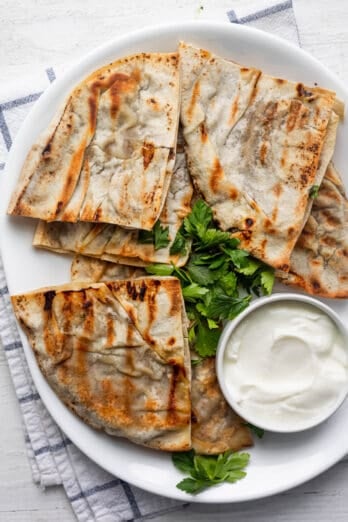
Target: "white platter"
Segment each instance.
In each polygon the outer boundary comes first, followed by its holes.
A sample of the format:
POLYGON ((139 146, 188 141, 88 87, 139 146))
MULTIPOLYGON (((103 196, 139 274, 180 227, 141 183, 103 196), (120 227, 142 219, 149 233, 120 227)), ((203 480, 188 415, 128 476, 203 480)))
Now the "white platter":
MULTIPOLYGON (((173 51, 180 39, 199 45, 243 64, 262 68, 265 72, 311 85, 315 84, 335 90, 347 105, 348 93, 336 77, 309 55, 284 41, 263 32, 233 24, 201 22, 192 22, 180 25, 170 25, 149 28, 114 40, 92 52, 49 87, 36 104, 25 121, 12 147, 6 170, 0 178, 0 234, 1 248, 10 294, 19 293, 40 287, 64 283, 69 280, 70 258, 34 249, 31 244, 35 224, 33 220, 6 217, 7 205, 27 152, 39 133, 44 129, 67 94, 77 82, 93 70, 121 56, 141 51, 173 51)), ((330 420, 315 429, 291 435, 278 435, 269 433, 250 450, 251 460, 246 479, 234 484, 226 484, 207 490, 194 498, 176 489, 176 484, 183 476, 173 466, 169 455, 142 448, 123 440, 104 435, 88 427, 66 408, 54 394, 42 376, 25 337, 21 332, 25 352, 36 387, 51 414, 69 438, 88 456, 111 473, 143 489, 177 499, 211 503, 223 503, 249 500, 275 494, 300 484, 324 471, 348 453, 348 440, 346 432, 348 424, 348 401, 344 404, 330 420)), ((339 129, 334 161, 348 186, 348 163, 345 159, 344 143, 348 141, 348 123, 342 123, 339 129)), ((348 324, 348 301, 326 300, 348 324)))

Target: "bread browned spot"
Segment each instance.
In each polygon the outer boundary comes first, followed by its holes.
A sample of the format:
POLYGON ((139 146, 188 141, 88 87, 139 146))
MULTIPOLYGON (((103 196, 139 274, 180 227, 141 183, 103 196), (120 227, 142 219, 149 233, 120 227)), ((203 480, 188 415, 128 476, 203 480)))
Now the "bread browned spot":
POLYGON ((143 161, 144 169, 148 169, 147 168, 151 162, 154 156, 155 151, 155 147, 152 143, 146 142, 145 142, 142 149, 143 161))
POLYGON ((193 112, 196 106, 200 93, 200 85, 199 81, 197 81, 194 86, 192 95, 189 106, 187 110, 187 116, 190 120, 192 118, 193 112))
MULTIPOLYGON (((230 115, 229 120, 229 124, 231 125, 234 123, 236 115, 238 110, 239 104, 239 93, 236 98, 234 100, 231 107, 230 115)), ((245 69, 245 72, 249 71, 247 70, 249 69, 245 69)))
POLYGON ((220 162, 217 156, 214 160, 213 166, 210 173, 209 182, 210 187, 213 192, 217 192, 219 189, 219 185, 222 179, 224 174, 223 169, 220 162))
POLYGON ((201 138, 202 143, 205 143, 207 141, 208 137, 208 135, 203 121, 200 126, 200 130, 201 138))

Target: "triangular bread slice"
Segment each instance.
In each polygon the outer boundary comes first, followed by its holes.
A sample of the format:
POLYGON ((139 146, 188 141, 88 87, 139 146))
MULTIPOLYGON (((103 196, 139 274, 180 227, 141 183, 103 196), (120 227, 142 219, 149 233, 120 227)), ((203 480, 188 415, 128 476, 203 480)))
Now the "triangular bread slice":
POLYGON ((142 53, 120 59, 96 71, 80 83, 71 93, 65 105, 47 130, 32 147, 24 164, 19 182, 11 200, 8 210, 10 214, 39 218, 46 221, 58 220, 74 222, 79 220, 117 224, 126 227, 150 230, 160 215, 168 189, 174 162, 179 115, 179 81, 178 58, 177 53, 142 53))
POLYGON ((343 184, 339 174, 331 163, 328 168, 318 193, 318 197, 314 199, 311 213, 291 255, 289 273, 278 273, 284 283, 299 287, 308 293, 327 298, 348 298, 348 203, 343 184))
POLYGON ((309 214, 312 201, 309 197, 310 186, 320 184, 333 152, 339 116, 332 109, 342 112, 342 107, 336 100, 334 92, 269 76, 254 69, 244 67, 201 49, 182 43, 179 48, 182 83, 181 119, 186 146, 188 166, 196 187, 210 206, 221 229, 229 231, 241 240, 241 247, 271 266, 285 271, 289 269, 290 255, 309 214))
POLYGON ((141 241, 140 230, 128 230, 122 227, 115 225, 97 224, 84 222, 70 223, 56 221, 49 223, 42 221, 38 223, 33 242, 34 246, 62 253, 78 253, 117 263, 136 266, 143 266, 149 263, 172 263, 181 266, 187 262, 188 251, 179 255, 170 255, 170 248, 185 217, 191 210, 191 201, 193 189, 189 174, 186 165, 184 150, 182 145, 178 143, 174 169, 165 203, 159 219, 161 226, 168 229, 170 243, 166 247, 155 250, 154 244, 146 244, 141 241))
POLYGON ((124 265, 110 262, 99 259, 81 255, 75 255, 71 265, 71 281, 90 282, 103 282, 118 279, 133 279, 139 277, 147 276, 144 268, 124 265))
POLYGON ((150 277, 93 284, 73 283, 59 287, 43 289, 22 295, 12 296, 12 303, 17 317, 29 340, 41 369, 48 382, 61 400, 87 423, 110 434, 125 437, 138 444, 167 451, 182 451, 191 448, 190 423, 191 408, 190 399, 190 366, 180 282, 174 278, 154 278, 150 277))
POLYGON ((244 420, 236 414, 226 401, 223 395, 217 380, 214 357, 209 357, 200 362, 192 368, 192 384, 191 389, 192 411, 192 446, 197 453, 206 454, 219 454, 229 450, 236 451, 249 446, 253 446, 253 439, 249 428, 244 420))

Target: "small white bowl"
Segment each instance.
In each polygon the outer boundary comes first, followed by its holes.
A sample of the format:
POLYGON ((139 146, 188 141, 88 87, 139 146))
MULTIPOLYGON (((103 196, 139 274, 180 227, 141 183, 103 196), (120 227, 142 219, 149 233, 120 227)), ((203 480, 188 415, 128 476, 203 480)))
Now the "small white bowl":
POLYGON ((337 400, 329 411, 325 411, 322 416, 318 416, 304 426, 300 427, 296 426, 284 428, 275 424, 272 425, 265 422, 261 424, 259 419, 251 418, 250 413, 246 414, 242 405, 235 401, 225 381, 224 372, 224 356, 226 347, 231 336, 236 327, 250 314, 257 309, 277 302, 290 301, 306 303, 313 306, 326 313, 333 321, 343 336, 346 342, 346 347, 348 351, 348 331, 345 325, 335 311, 325 304, 311 297, 305 295, 292 293, 281 293, 257 299, 250 304, 249 307, 240 314, 233 320, 226 323, 218 344, 216 359, 216 368, 217 376, 221 389, 226 400, 236 413, 240 415, 247 422, 266 430, 281 433, 292 433, 306 430, 314 427, 326 420, 342 405, 348 394, 348 379, 346 388, 337 396, 337 400))

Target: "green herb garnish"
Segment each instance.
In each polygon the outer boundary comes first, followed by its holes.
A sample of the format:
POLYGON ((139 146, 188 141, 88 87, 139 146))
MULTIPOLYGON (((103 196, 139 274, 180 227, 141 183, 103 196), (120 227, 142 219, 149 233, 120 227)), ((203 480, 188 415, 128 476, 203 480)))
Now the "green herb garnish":
POLYGON ((203 359, 202 358, 198 358, 196 359, 191 359, 191 366, 193 366, 193 367, 198 365, 202 363, 203 359))
POLYGON ((314 185, 310 188, 309 195, 312 199, 316 199, 318 197, 319 193, 319 185, 314 185))
POLYGON ((182 254, 186 254, 188 246, 187 241, 185 237, 182 232, 181 228, 177 233, 175 239, 170 248, 170 255, 182 254))
POLYGON ((265 430, 254 425, 250 423, 245 423, 246 427, 247 425, 251 431, 259 438, 263 438, 265 431, 265 430))
POLYGON ((152 275, 165 276, 171 276, 173 273, 175 269, 173 265, 161 264, 150 264, 146 266, 146 272, 152 275))
POLYGON ((139 242, 145 244, 153 244, 155 251, 165 247, 169 245, 170 241, 169 234, 169 227, 163 227, 158 220, 151 231, 140 231, 138 238, 139 242))
POLYGON ((190 321, 189 338, 190 344, 199 357, 203 358, 215 355, 218 342, 222 329, 222 321, 234 318, 249 305, 251 298, 251 293, 269 295, 272 290, 274 282, 274 270, 251 256, 244 250, 238 248, 239 240, 231 237, 230 233, 217 229, 214 224, 212 209, 202 200, 198 200, 193 207, 191 212, 185 219, 170 249, 171 254, 186 254, 189 247, 191 248, 188 262, 185 267, 179 268, 173 265, 153 264, 146 267, 148 273, 158 275, 172 275, 178 277, 181 283, 187 312, 190 321))
POLYGON ((191 494, 196 494, 207 488, 223 482, 227 482, 232 483, 238 481, 246 476, 245 468, 248 464, 250 456, 248 453, 244 453, 228 451, 217 456, 204 456, 198 455, 192 450, 187 452, 173 454, 172 459, 175 466, 181 471, 189 475, 189 477, 185 478, 177 484, 177 488, 191 494))

